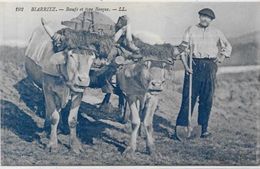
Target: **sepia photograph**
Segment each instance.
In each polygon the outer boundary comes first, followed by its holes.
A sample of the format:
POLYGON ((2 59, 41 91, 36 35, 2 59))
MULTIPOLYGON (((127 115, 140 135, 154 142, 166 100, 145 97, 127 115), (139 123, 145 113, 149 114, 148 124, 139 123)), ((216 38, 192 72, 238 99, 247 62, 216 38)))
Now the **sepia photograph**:
POLYGON ((253 167, 260 167, 260 21, 260 1, 251 2, 241 1, 160 1, 78 1, 16 1, 0 1, 0 102, 1 124, 1 166, 54 166, 119 167, 184 167, 234 166, 253 167))

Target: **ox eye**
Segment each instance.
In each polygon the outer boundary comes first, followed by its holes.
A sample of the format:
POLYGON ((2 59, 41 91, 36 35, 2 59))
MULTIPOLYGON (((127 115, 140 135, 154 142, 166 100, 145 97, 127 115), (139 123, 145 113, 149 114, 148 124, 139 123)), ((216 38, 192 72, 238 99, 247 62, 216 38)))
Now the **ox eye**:
POLYGON ((72 54, 70 54, 69 57, 70 57, 73 64, 77 67, 78 67, 78 65, 77 56, 76 58, 77 54, 76 56, 72 54))
POLYGON ((162 82, 164 85, 165 81, 165 80, 163 80, 162 82))
POLYGON ((76 61, 77 60, 75 55, 71 54, 69 55, 74 61, 75 63, 76 61))

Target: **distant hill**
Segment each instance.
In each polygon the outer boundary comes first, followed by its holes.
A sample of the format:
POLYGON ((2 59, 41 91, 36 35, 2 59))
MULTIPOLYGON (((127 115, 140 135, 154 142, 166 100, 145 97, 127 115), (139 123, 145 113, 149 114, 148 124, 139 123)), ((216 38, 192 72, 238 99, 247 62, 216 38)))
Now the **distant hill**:
POLYGON ((25 58, 24 53, 25 55, 25 48, 23 47, 18 47, 4 46, 0 46, 0 61, 4 62, 2 63, 9 62, 20 64, 23 64, 25 58))
POLYGON ((231 38, 229 39, 231 44, 233 48, 231 58, 226 60, 224 64, 223 62, 223 65, 251 65, 260 64, 260 32, 251 32, 253 33, 246 34, 235 38, 231 38))

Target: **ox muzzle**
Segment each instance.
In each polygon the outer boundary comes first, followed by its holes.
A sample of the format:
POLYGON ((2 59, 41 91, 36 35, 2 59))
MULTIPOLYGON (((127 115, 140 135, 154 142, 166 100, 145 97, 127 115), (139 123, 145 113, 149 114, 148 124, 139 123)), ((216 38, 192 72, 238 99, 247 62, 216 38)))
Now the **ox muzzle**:
POLYGON ((152 80, 149 85, 148 90, 149 93, 153 95, 157 95, 161 93, 163 91, 164 87, 164 81, 162 80, 152 80))

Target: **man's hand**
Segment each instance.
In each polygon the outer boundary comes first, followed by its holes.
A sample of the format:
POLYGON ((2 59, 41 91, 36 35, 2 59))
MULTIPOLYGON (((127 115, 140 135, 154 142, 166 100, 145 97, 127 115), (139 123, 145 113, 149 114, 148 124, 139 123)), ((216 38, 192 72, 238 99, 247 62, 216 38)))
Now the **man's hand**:
POLYGON ((187 74, 192 74, 193 73, 192 69, 188 68, 185 68, 186 75, 187 74))

